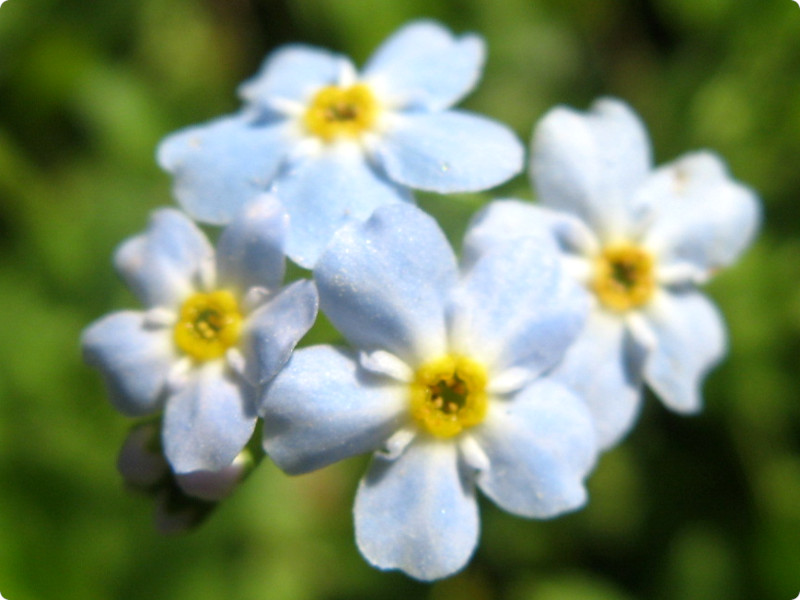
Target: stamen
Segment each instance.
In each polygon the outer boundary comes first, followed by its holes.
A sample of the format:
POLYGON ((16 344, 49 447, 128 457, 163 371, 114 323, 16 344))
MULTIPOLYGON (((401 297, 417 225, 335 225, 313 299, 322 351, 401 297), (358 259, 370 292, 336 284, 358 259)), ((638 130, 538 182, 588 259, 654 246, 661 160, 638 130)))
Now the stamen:
POLYGON ((327 86, 317 92, 306 112, 304 122, 309 132, 327 142, 342 137, 358 137, 370 130, 374 125, 378 111, 378 104, 373 94, 368 86, 364 84, 356 84, 349 87, 327 86))
POLYGON ((412 417, 423 430, 435 436, 444 438, 453 437, 466 428, 479 424, 485 417, 488 408, 487 375, 483 366, 465 357, 446 356, 425 364, 417 370, 414 380, 410 385, 411 409, 412 417))
POLYGON ((238 342, 241 332, 242 318, 237 301, 231 293, 224 289, 210 293, 197 293, 187 299, 181 308, 180 317, 174 329, 174 339, 178 347, 195 360, 203 361, 222 357, 228 349, 238 342))
POLYGON ((608 309, 619 312, 623 312, 641 307, 651 300, 656 286, 653 257, 639 246, 628 244, 607 246, 596 259, 592 288, 600 302, 608 309))

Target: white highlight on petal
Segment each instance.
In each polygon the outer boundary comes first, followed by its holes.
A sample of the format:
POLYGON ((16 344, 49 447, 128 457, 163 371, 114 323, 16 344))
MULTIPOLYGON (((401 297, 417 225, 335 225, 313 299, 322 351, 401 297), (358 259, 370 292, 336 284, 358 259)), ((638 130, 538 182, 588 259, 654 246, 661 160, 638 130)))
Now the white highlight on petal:
POLYGON ((209 256, 204 259, 200 265, 197 275, 197 287, 204 291, 213 291, 216 287, 216 264, 214 256, 209 256))
POLYGON ((562 265, 566 273, 575 280, 585 285, 591 281, 593 274, 593 267, 591 261, 585 259, 577 256, 562 255, 562 265))
POLYGON ((577 219, 571 219, 570 221, 561 223, 554 225, 554 229, 560 241, 566 244, 570 249, 575 251, 586 257, 591 257, 597 255, 600 251, 600 246, 597 238, 595 234, 584 222, 577 219))
POLYGON ((385 74, 366 76, 359 81, 369 87, 381 108, 379 119, 383 113, 394 111, 402 110, 412 101, 411 92, 405 92, 401 93, 389 91, 385 74))
POLYGON ((705 283, 710 279, 711 273, 705 272, 701 270, 695 265, 688 263, 678 263, 670 265, 659 265, 656 269, 656 278, 659 284, 664 285, 676 285, 687 284, 701 285, 705 283))
POLYGON ((648 351, 655 349, 658 343, 657 337, 643 315, 639 311, 635 311, 628 314, 625 318, 626 325, 636 341, 648 351))
POLYGON ((499 374, 498 376, 492 377, 487 386, 486 391, 491 394, 503 395, 512 393, 519 390, 532 380, 532 374, 529 370, 522 367, 512 367, 499 374))
POLYGON ((359 363, 361 367, 371 372, 387 376, 400 382, 407 383, 412 382, 414 375, 413 370, 403 361, 395 355, 387 351, 380 350, 369 353, 362 351, 359 352, 359 363))
POLYGON ((227 365, 238 375, 243 378, 245 378, 246 366, 246 360, 241 351, 237 348, 229 348, 226 352, 225 357, 227 365))
POLYGON ((467 465, 475 471, 487 471, 490 467, 490 460, 484 451, 472 435, 464 434, 459 441, 459 449, 462 457, 467 465))
POLYGON ((242 307, 246 313, 250 313, 269 299, 271 295, 270 291, 266 288, 262 287, 253 287, 246 292, 243 299, 242 307))
POLYGON ((287 117, 298 118, 304 115, 306 108, 303 104, 297 101, 281 97, 269 97, 264 100, 267 108, 287 116, 287 117))
MULTIPOLYGON (((373 131, 368 131, 361 134, 360 141, 363 151, 369 156, 370 160, 373 160, 374 155, 380 143, 381 139, 377 132, 378 126, 373 127, 373 131)), ((381 123, 386 122, 382 119, 379 119, 381 123)))
POLYGON ((338 77, 337 79, 339 87, 349 87, 354 85, 358 80, 358 74, 353 64, 348 60, 342 59, 340 64, 338 77))
POLYGON ((143 323, 146 328, 158 329, 168 327, 174 325, 178 319, 177 313, 173 310, 162 307, 156 307, 145 312, 143 323))
POLYGON ((166 384, 170 395, 177 393, 181 389, 188 383, 189 375, 192 369, 192 360, 188 357, 183 357, 173 365, 167 378, 166 384))
POLYGON ((386 442, 384 448, 381 452, 387 459, 394 460, 400 456, 414 439, 418 433, 415 428, 407 427, 403 427, 394 433, 386 442))
MULTIPOLYGON (((308 133, 298 120, 292 132, 293 137, 297 138, 289 150, 287 157, 287 162, 291 164, 299 162, 307 158, 319 156, 323 152, 324 145, 321 139, 315 136, 308 135, 308 133)), ((269 191, 275 191, 275 184, 269 191)))

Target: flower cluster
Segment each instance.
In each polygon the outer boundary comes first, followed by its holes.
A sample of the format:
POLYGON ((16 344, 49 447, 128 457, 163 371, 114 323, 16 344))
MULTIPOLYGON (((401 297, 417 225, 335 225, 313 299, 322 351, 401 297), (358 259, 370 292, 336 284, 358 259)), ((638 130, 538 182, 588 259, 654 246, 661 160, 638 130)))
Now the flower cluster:
POLYGON ((86 361, 101 370, 114 406, 128 416, 149 418, 131 432, 118 463, 128 485, 158 497, 162 530, 182 529, 195 523, 236 486, 265 453, 287 474, 305 473, 357 454, 372 453, 372 462, 357 489, 354 513, 357 546, 370 564, 425 580, 447 577, 465 566, 477 544, 479 528, 476 488, 509 513, 529 518, 552 518, 586 504, 585 482, 600 452, 616 444, 634 425, 645 383, 672 409, 686 414, 701 409, 701 379, 727 350, 720 313, 696 287, 737 258, 755 235, 760 215, 755 193, 730 178, 721 159, 710 152, 693 153, 654 171, 644 126, 621 100, 601 99, 585 114, 559 106, 544 116, 534 133, 529 169, 540 204, 517 200, 491 201, 472 219, 458 260, 438 224, 414 205, 413 189, 447 193, 485 190, 515 176, 522 168, 524 149, 510 129, 488 118, 451 108, 477 84, 484 58, 484 43, 475 34, 456 37, 435 22, 423 21, 405 26, 383 44, 359 73, 347 58, 313 47, 291 46, 277 50, 239 91, 245 104, 239 113, 171 134, 160 146, 157 160, 174 177, 174 192, 183 210, 163 209, 154 213, 147 231, 123 243, 114 257, 117 269, 146 309, 113 313, 87 327, 82 340, 86 361), (294 348, 316 320, 319 307, 347 343, 294 348), (313 274, 283 286, 285 256, 313 274), (214 249, 195 222, 224 226, 214 249))

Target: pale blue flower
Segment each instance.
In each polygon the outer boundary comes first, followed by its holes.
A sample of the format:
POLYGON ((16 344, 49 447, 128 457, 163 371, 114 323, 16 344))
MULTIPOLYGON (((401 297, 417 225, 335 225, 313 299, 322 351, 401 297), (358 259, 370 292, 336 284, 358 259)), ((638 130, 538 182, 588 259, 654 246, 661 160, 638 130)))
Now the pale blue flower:
POLYGON ((100 369, 115 407, 128 416, 141 416, 164 410, 162 438, 165 456, 177 474, 201 470, 214 471, 228 467, 252 435, 258 417, 255 404, 258 387, 273 377, 288 359, 297 342, 314 323, 318 303, 315 285, 306 279, 281 288, 285 264, 282 249, 287 217, 275 199, 264 197, 252 203, 221 233, 216 254, 201 231, 185 215, 174 209, 156 210, 145 233, 125 241, 115 253, 116 268, 145 306, 145 311, 123 311, 110 314, 87 327, 81 339, 86 362, 100 369))
POLYGON ((379 208, 367 222, 349 225, 338 232, 314 271, 323 311, 351 345, 352 350, 325 345, 300 349, 266 390, 262 406, 265 450, 282 469, 293 474, 308 472, 356 454, 375 451, 371 466, 359 485, 354 511, 358 547, 368 561, 381 569, 399 569, 416 578, 430 580, 448 576, 465 566, 477 543, 479 524, 475 485, 504 510, 526 517, 547 518, 580 507, 587 497, 583 482, 595 459, 596 444, 588 408, 565 388, 541 376, 559 360, 581 327, 586 313, 585 297, 570 279, 562 275, 553 241, 545 235, 496 248, 458 266, 448 242, 434 220, 411 205, 392 205, 379 208))
POLYGON ((403 27, 377 49, 360 74, 346 57, 310 46, 290 45, 278 49, 267 58, 259 74, 239 88, 245 105, 239 113, 171 134, 160 146, 157 157, 162 167, 174 175, 175 196, 186 211, 201 222, 224 224, 253 196, 268 189, 279 197, 291 217, 286 249, 288 257, 310 269, 334 232, 349 220, 365 220, 378 205, 413 201, 410 188, 445 193, 482 190, 499 184, 521 171, 524 150, 514 134, 502 124, 468 112, 450 109, 474 87, 481 73, 485 52, 482 38, 469 34, 456 38, 435 22, 419 21, 403 27))
POLYGON ((604 448, 613 445, 631 428, 640 408, 643 381, 648 385, 668 408, 683 414, 701 410, 701 382, 706 374, 726 353, 726 332, 718 309, 696 289, 720 268, 730 265, 752 241, 761 217, 756 193, 729 177, 722 159, 708 151, 692 153, 654 171, 645 128, 630 108, 619 100, 601 99, 585 114, 561 106, 552 110, 538 123, 533 140, 531 172, 541 207, 515 201, 494 203, 476 218, 467 252, 476 253, 542 228, 550 230, 559 241, 568 270, 581 281, 595 302, 585 329, 553 375, 585 397, 595 417, 600 443, 604 448))

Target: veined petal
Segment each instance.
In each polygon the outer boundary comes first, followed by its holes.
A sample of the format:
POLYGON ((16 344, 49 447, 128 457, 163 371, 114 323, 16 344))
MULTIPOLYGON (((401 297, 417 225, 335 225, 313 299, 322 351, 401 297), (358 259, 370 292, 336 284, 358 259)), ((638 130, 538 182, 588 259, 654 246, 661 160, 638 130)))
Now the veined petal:
POLYGON ((174 176, 173 191, 179 204, 196 220, 213 224, 227 224, 245 204, 267 190, 293 144, 287 123, 263 124, 253 122, 250 117, 241 114, 221 118, 202 125, 186 128, 170 135, 162 141, 157 150, 157 159, 160 166, 174 176))
POLYGON ((409 187, 442 193, 477 191, 497 186, 522 170, 524 149, 514 133, 507 127, 495 121, 466 112, 451 110, 438 113, 409 113, 394 117, 392 128, 382 135, 375 148, 375 155, 392 180, 409 187))
POLYGON ((161 306, 172 307, 179 303, 196 288, 201 271, 212 261, 213 251, 205 236, 193 222, 182 213, 173 209, 159 209, 152 214, 146 231, 123 242, 115 252, 114 263, 117 270, 144 305, 148 307, 161 306))
POLYGON ((272 190, 283 204, 290 216, 290 228, 286 245, 286 253, 295 262, 306 268, 312 268, 335 232, 347 223, 366 220, 376 207, 386 204, 413 201, 408 191, 397 186, 380 175, 366 160, 360 149, 342 145, 323 150, 320 155, 308 157, 295 165, 278 179, 272 190))
POLYGON ((325 254, 320 259, 314 274, 319 289, 321 309, 354 347, 364 351, 387 350, 415 368, 424 360, 445 354, 446 348, 445 312, 448 293, 455 283, 457 274, 455 258, 447 240, 435 221, 416 207, 404 205, 392 205, 377 209, 367 222, 342 229, 335 237, 325 254))
POLYGON ((644 351, 628 332, 622 318, 599 309, 591 312, 583 330, 568 350, 562 362, 548 375, 550 379, 564 384, 586 402, 592 415, 599 448, 604 449, 612 447, 631 429, 639 413, 642 399, 642 376, 644 351))
POLYGON ((697 152, 686 156, 657 170, 639 193, 642 200, 652 206, 652 221, 644 242, 657 253, 661 264, 689 263, 706 273, 731 264, 752 241, 760 221, 760 211, 757 196, 752 190, 732 180, 719 156, 709 152, 697 152))
POLYGON ((651 152, 645 129, 638 117, 627 105, 617 100, 606 98, 595 102, 587 114, 564 107, 558 107, 548 112, 535 128, 532 146, 531 171, 538 197, 545 206, 572 213, 583 220, 605 240, 628 231, 645 216, 645 207, 637 206, 634 201, 634 192, 644 181, 651 166, 651 152))
POLYGON ((465 274, 460 286, 453 292, 451 308, 451 340, 455 351, 485 362, 491 372, 500 372, 516 367, 523 367, 536 375, 552 367, 562 356, 581 328, 588 312, 589 298, 586 291, 561 271, 561 258, 554 241, 547 233, 532 231, 529 236, 498 244, 484 252, 465 274))
POLYGON ((206 363, 195 370, 187 380, 186 384, 170 397, 165 408, 162 436, 165 455, 174 471, 179 474, 200 470, 217 471, 230 465, 251 437, 256 423, 254 400, 255 390, 241 380, 235 381, 225 375, 220 364, 206 363))
POLYGON ((291 474, 305 473, 355 455, 376 450, 403 424, 407 414, 406 386, 359 368, 355 354, 329 346, 315 346, 296 350, 286 366, 268 386, 261 399, 260 413, 264 420, 264 449, 281 469, 291 474))
POLYGON ((322 86, 336 84, 343 69, 352 67, 347 58, 324 49, 298 44, 293 44, 281 47, 267 57, 256 75, 239 87, 239 96, 247 103, 271 110, 270 101, 274 99, 289 100, 305 104, 311 95, 322 86))
POLYGON ((217 244, 217 268, 219 284, 222 288, 231 285, 241 293, 253 287, 263 287, 273 291, 282 283, 285 271, 285 261, 283 250, 288 224, 288 216, 278 201, 272 196, 264 195, 247 205, 221 234, 217 244))
POLYGON ((93 323, 83 332, 81 340, 84 359, 88 364, 99 369, 107 386, 112 404, 126 416, 141 416, 157 411, 163 403, 167 378, 170 370, 177 359, 171 342, 170 331, 162 328, 154 329, 146 327, 144 312, 123 311, 111 314, 93 323))
POLYGON ((524 389, 510 400, 497 400, 492 403, 486 419, 472 434, 488 458, 489 468, 477 472, 476 481, 481 490, 502 508, 518 515, 535 518, 549 518, 584 505, 587 496, 583 481, 594 465, 597 451, 593 426, 588 410, 584 404, 564 387, 541 378, 524 389))
POLYGON ((443 110, 456 103, 473 89, 479 79, 485 58, 485 44, 479 36, 469 34, 456 38, 446 29, 433 21, 416 21, 402 28, 394 34, 377 49, 364 68, 363 78, 370 83, 374 82, 389 99, 400 103, 403 108, 421 108, 433 111, 443 110))
POLYGON ((473 486, 459 465, 457 445, 451 441, 442 441, 420 436, 398 457, 392 460, 377 454, 358 488, 354 509, 356 538, 359 549, 368 562, 381 569, 399 569, 417 579, 428 581, 449 576, 464 567, 475 549, 479 532, 479 519, 473 486))
POLYGON ((699 292, 692 290, 679 293, 663 292, 648 306, 645 317, 657 340, 657 345, 645 360, 645 380, 668 408, 681 413, 695 413, 702 407, 701 382, 707 373, 726 353, 726 334, 723 320, 715 306, 699 292))
POLYGON ((292 283, 265 304, 257 308, 249 317, 244 343, 246 356, 246 371, 248 379, 253 383, 262 384, 275 376, 288 360, 296 345, 312 326, 316 318, 318 305, 318 295, 314 283, 308 280, 300 280, 292 283))

